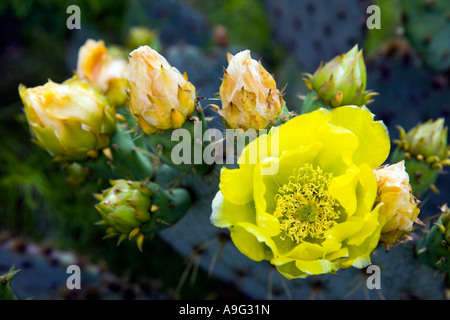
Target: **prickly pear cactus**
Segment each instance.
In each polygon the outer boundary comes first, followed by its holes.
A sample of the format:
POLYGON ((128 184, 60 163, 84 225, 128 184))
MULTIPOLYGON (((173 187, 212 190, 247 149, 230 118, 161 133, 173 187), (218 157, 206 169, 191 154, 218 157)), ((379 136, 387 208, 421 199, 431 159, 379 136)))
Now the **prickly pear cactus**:
POLYGON ((148 161, 148 157, 145 153, 147 152, 145 147, 142 141, 136 138, 139 134, 126 122, 121 122, 116 125, 116 130, 111 139, 110 148, 106 149, 98 158, 79 164, 87 170, 105 179, 116 179, 123 178, 133 180, 144 180, 152 178, 154 169, 152 163, 148 161))
MULTIPOLYGON (((130 25, 140 22, 159 23, 163 54, 175 69, 157 51, 130 58, 143 63, 131 71, 136 91, 128 74, 128 105, 115 107, 117 126, 111 128, 110 143, 77 162, 66 161, 61 166, 78 191, 93 192, 91 207, 98 210, 95 227, 90 212, 79 221, 81 228, 92 228, 95 239, 105 242, 91 251, 105 253, 111 261, 127 260, 131 267, 127 271, 143 271, 150 260, 159 260, 149 248, 152 240, 161 239, 185 260, 184 271, 169 276, 179 279, 171 297, 178 297, 183 289, 196 286, 196 279, 201 271, 235 288, 249 299, 443 299, 447 279, 435 275, 435 267, 448 274, 448 217, 444 213, 431 228, 415 222, 415 231, 406 239, 386 248, 378 241, 387 218, 382 215, 384 203, 370 202, 380 188, 371 179, 373 157, 343 174, 339 187, 324 184, 303 189, 321 201, 327 196, 334 213, 332 227, 355 214, 354 220, 338 228, 325 240, 316 235, 299 237, 286 244, 287 235, 297 234, 297 226, 315 222, 316 208, 311 204, 299 208, 299 201, 285 196, 286 208, 299 224, 283 225, 285 234, 274 239, 256 231, 262 224, 270 232, 282 230, 278 201, 281 197, 275 198, 272 213, 253 217, 240 205, 224 213, 220 211, 226 205, 222 191, 237 172, 249 175, 236 181, 251 184, 260 182, 247 172, 229 170, 238 168, 239 152, 232 152, 233 163, 222 163, 230 150, 219 149, 213 164, 194 160, 215 145, 225 144, 228 135, 214 142, 205 140, 204 130, 215 129, 221 134, 228 125, 222 110, 229 107, 232 117, 256 119, 258 115, 273 114, 273 94, 278 92, 275 80, 264 68, 265 60, 230 62, 234 79, 225 84, 226 105, 214 106, 219 99, 216 95, 225 77, 228 50, 233 52, 234 46, 215 48, 207 54, 195 46, 206 42, 205 21, 192 7, 179 1, 130 2, 127 19, 130 25), (247 226, 255 221, 251 234, 238 235, 219 225, 228 223, 220 214, 234 221, 245 215, 247 226), (281 243, 281 250, 299 249, 291 255, 314 257, 303 260, 280 255, 275 262, 273 247, 281 243), (257 254, 243 250, 238 237, 258 248, 257 254), (373 270, 379 273, 374 287, 370 275, 373 270), (348 199, 339 188, 353 189, 348 199), (181 136, 186 139, 185 149, 178 149, 181 136), (320 254, 322 241, 330 246, 320 254), (331 192, 338 195, 342 204, 330 196, 331 192), (136 240, 137 246, 131 246, 126 240, 136 240), (350 263, 346 259, 353 255, 358 256, 350 263), (358 215, 366 212, 370 213, 362 219, 358 215), (195 135, 198 123, 201 136, 195 135)), ((282 44, 290 58, 280 69, 288 77, 302 79, 300 70, 311 73, 306 86, 297 90, 306 95, 306 101, 294 96, 268 123, 269 134, 257 138, 267 143, 294 118, 290 111, 299 111, 303 117, 326 119, 318 128, 310 126, 311 135, 328 134, 344 146, 348 142, 371 156, 388 155, 398 124, 407 130, 427 118, 448 115, 448 83, 444 75, 433 74, 418 67, 410 47, 403 42, 390 41, 364 61, 362 54, 358 56, 357 65, 367 63, 367 88, 379 93, 378 97, 366 92, 366 72, 353 72, 353 65, 344 69, 352 74, 351 81, 343 81, 344 88, 336 89, 337 76, 326 73, 317 89, 324 101, 318 102, 320 96, 311 94, 314 70, 320 70, 320 64, 344 53, 364 42, 367 1, 266 1, 264 3, 276 41, 282 44), (375 139, 365 135, 376 131, 375 139), (353 94, 357 99, 343 100, 353 94)), ((420 176, 416 167, 408 165, 410 178, 403 190, 409 190, 409 182, 422 202, 420 219, 432 218, 428 204, 442 201, 448 187, 440 171, 420 176), (421 196, 435 186, 444 195, 429 202, 421 196), (418 178, 428 182, 421 188, 418 178)), ((336 175, 350 161, 350 150, 340 159, 339 146, 321 139, 317 144, 305 146, 294 155, 316 159, 336 175), (332 150, 318 154, 322 143, 332 150)), ((0 249, 3 270, 18 260, 35 272, 53 273, 55 282, 62 284, 67 277, 63 269, 50 267, 42 261, 42 253, 35 255, 22 250, 21 255, 11 253, 11 242, 5 241, 0 249)), ((421 13, 433 18, 443 6, 429 2, 424 13, 416 6, 403 4, 404 13, 412 18, 405 23, 407 34, 413 44, 416 30, 412 24, 421 13)), ((63 144, 75 145, 84 139, 68 139, 70 133, 89 132, 98 124, 77 119, 66 131, 50 136, 50 146, 61 134, 65 137, 63 144)), ((441 139, 446 154, 421 154, 425 159, 424 165, 440 163, 443 168, 448 152, 447 140, 441 139)), ((0 297, 15 299, 9 284, 16 271, 10 270, 0 284, 0 297)), ((432 67, 445 66, 445 54, 437 59, 416 43, 416 48, 432 67)), ((46 113, 40 103, 49 95, 43 94, 30 102, 34 110, 25 121, 46 113)), ((78 112, 70 109, 52 113, 55 129, 64 128, 67 120, 60 116, 78 112)), ((283 143, 295 145, 310 134, 292 129, 292 134, 283 143)), ((229 187, 239 203, 250 195, 229 187)), ((393 156, 391 162, 406 160, 407 151, 393 156)), ((400 132, 399 145, 411 147, 404 134, 400 132)), ((103 280, 98 273, 89 274, 91 284, 103 280)), ((404 208, 394 193, 392 207, 404 208)), ((287 190, 293 181, 300 187, 306 180, 293 180, 289 176, 287 190)), ((258 164, 262 167, 278 158, 273 156, 258 164)), ((244 149, 248 154, 255 151, 253 144, 244 149)), ((266 201, 250 203, 261 209, 266 201)), ((44 289, 52 292, 59 290, 50 284, 44 289)), ((55 99, 54 107, 68 106, 55 99)), ((80 260, 68 259, 69 263, 81 264, 80 260)), ((423 143, 432 148, 433 143, 425 139, 423 143)), ((237 125, 239 135, 244 131, 243 126, 237 125)), ((168 298, 158 292, 156 298, 168 298)), ((145 43, 139 50, 149 50, 145 43)), ((267 188, 263 181, 257 188, 267 188)), ((320 169, 313 169, 316 178, 320 169)), ((338 69, 343 65, 337 58, 338 69)))
POLYGON ((216 112, 206 106, 216 103, 215 98, 221 82, 220 78, 223 76, 223 68, 226 64, 226 54, 227 50, 218 47, 212 52, 208 54, 202 51, 199 47, 190 45, 173 45, 168 48, 166 52, 167 59, 181 72, 185 72, 189 75, 191 80, 195 85, 198 91, 198 97, 202 97, 199 102, 203 107, 203 113, 208 119, 211 126, 220 126, 221 122, 216 112))
POLYGON ((349 0, 336 2, 332 1, 286 0, 278 1, 266 0, 265 4, 274 37, 299 64, 308 72, 314 71, 321 61, 327 61, 339 54, 345 52, 356 44, 361 42, 364 37, 366 28, 366 9, 369 1, 359 1, 349 0))
POLYGON ((440 173, 442 173, 445 165, 450 165, 449 154, 449 150, 447 146, 447 134, 448 128, 444 126, 444 118, 440 118, 435 121, 431 121, 421 124, 419 123, 406 134, 403 128, 399 126, 399 131, 400 139, 396 141, 397 146, 392 156, 392 161, 395 162, 405 159, 406 165, 408 166, 412 184, 417 195, 421 195, 432 186, 435 187, 434 185, 440 173))
MULTIPOLYGON (((407 132, 411 130, 419 124, 424 124, 430 121, 435 121, 440 118, 445 119, 445 127, 447 124, 450 95, 448 77, 438 73, 433 73, 426 69, 420 67, 420 59, 408 43, 398 39, 386 43, 384 47, 379 50, 376 56, 372 56, 366 60, 367 68, 368 86, 376 92, 380 93, 369 107, 387 126, 393 141, 391 156, 389 160, 392 163, 406 158, 399 156, 395 142, 401 140, 401 133, 399 126, 407 132)), ((421 217, 434 216, 434 209, 439 207, 448 201, 447 196, 450 191, 450 186, 444 174, 437 175, 437 169, 430 170, 430 166, 419 161, 411 160, 409 166, 410 180, 417 180, 416 187, 418 193, 422 194, 421 199, 427 199, 427 205, 422 209, 421 217), (437 194, 429 189, 418 186, 421 181, 425 186, 434 183, 439 193, 437 194)))
POLYGON ((419 259, 425 262, 429 266, 444 273, 450 273, 450 245, 449 247, 450 239, 450 212, 447 203, 441 207, 441 213, 438 219, 430 229, 428 233, 421 239, 416 248, 419 259))
POLYGON ((444 71, 449 69, 450 65, 450 44, 448 40, 448 36, 450 31, 449 19, 450 5, 448 1, 442 0, 435 0, 431 1, 421 0, 407 1, 409 0, 402 0, 402 15, 404 20, 405 32, 408 38, 413 46, 421 56, 426 66, 434 71, 444 71))

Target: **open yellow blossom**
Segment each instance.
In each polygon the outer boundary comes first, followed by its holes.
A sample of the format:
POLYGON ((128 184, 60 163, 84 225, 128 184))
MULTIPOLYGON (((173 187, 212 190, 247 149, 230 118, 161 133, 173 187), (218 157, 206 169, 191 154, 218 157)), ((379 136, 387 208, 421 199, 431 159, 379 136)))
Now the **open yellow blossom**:
POLYGON ((80 78, 88 80, 98 87, 101 92, 105 94, 111 104, 117 106, 124 104, 127 99, 126 91, 128 86, 127 79, 127 64, 126 60, 120 57, 115 57, 110 54, 105 46, 104 41, 96 41, 89 38, 84 45, 80 49, 78 53, 77 69, 77 73, 80 78))
POLYGON ((268 73, 261 63, 251 58, 250 50, 244 50, 235 55, 227 54, 228 64, 220 89, 220 95, 222 103, 222 108, 219 112, 226 125, 230 128, 246 130, 250 128, 255 129, 265 129, 279 117, 285 104, 281 94, 277 88, 274 78, 268 73))
POLYGON ((374 170, 378 186, 378 190, 377 203, 383 203, 380 209, 380 215, 384 216, 386 222, 381 232, 380 242, 387 246, 395 245, 398 241, 402 241, 406 235, 414 231, 413 225, 417 220, 420 210, 417 206, 419 202, 412 193, 412 189, 409 183, 409 174, 405 171, 404 160, 395 164, 378 168, 374 170))
POLYGON ((330 111, 322 109, 295 117, 279 127, 273 127, 267 135, 261 135, 244 149, 238 161, 239 169, 223 169, 220 178, 220 190, 213 201, 211 221, 215 226, 229 229, 232 241, 241 252, 255 261, 268 260, 288 279, 326 273, 335 273, 338 269, 353 266, 361 269, 370 263, 370 255, 379 242, 380 232, 384 221, 379 214, 380 205, 376 206, 377 184, 372 170, 382 164, 389 154, 390 142, 387 130, 381 121, 374 121, 372 113, 365 107, 344 106, 330 111), (252 163, 249 161, 256 152, 258 161, 252 163))
POLYGON ((195 87, 189 82, 186 74, 182 75, 176 68, 171 66, 163 56, 148 46, 142 46, 130 53, 129 68, 130 110, 145 134, 151 134, 160 131, 179 128, 183 125, 187 117, 193 113, 195 105, 196 95, 195 87))

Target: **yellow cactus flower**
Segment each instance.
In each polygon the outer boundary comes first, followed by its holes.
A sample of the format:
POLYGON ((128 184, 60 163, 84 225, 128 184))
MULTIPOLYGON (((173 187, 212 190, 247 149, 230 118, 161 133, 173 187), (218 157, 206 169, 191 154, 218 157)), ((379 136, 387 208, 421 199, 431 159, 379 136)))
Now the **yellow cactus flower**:
POLYGON ((380 205, 374 206, 377 194, 377 185, 373 169, 381 165, 389 155, 390 141, 387 129, 381 121, 374 121, 372 113, 365 107, 344 106, 331 110, 321 109, 294 117, 281 126, 272 128, 267 135, 261 135, 246 146, 238 160, 239 168, 233 169, 223 168, 220 177, 220 190, 213 201, 211 221, 215 226, 229 229, 232 241, 243 254, 256 261, 268 260, 288 279, 305 277, 318 274, 334 273, 341 268, 353 267, 362 268, 370 264, 370 255, 378 244, 383 221, 379 215, 380 205), (253 157, 259 161, 249 162, 253 157), (278 145, 278 151, 273 149, 278 145))
POLYGON ((227 54, 228 66, 224 73, 224 77, 219 91, 223 108, 219 112, 227 127, 234 129, 241 129, 246 130, 250 128, 255 129, 265 129, 279 117, 285 104, 281 94, 277 88, 275 80, 266 70, 261 63, 251 58, 250 50, 244 50, 235 55, 227 54))
POLYGON ((95 157, 99 150, 109 145, 111 135, 115 132, 117 119, 114 108, 110 106, 103 95, 94 89, 87 83, 74 77, 61 84, 48 81, 45 85, 27 89, 22 83, 19 87, 20 96, 25 106, 24 111, 36 142, 40 146, 45 149, 53 156, 55 161, 83 160, 89 157, 95 157))
POLYGON ((130 90, 129 99, 130 110, 145 134, 151 134, 159 131, 180 128, 188 117, 193 113, 196 100, 196 92, 195 88, 188 80, 186 73, 183 76, 176 68, 171 66, 164 57, 148 46, 142 46, 130 53, 129 66, 129 88, 130 90))
POLYGON ((381 232, 380 242, 386 246, 393 246, 409 238, 405 236, 414 231, 413 226, 414 222, 419 222, 418 217, 420 210, 418 206, 419 201, 413 196, 411 186, 409 183, 409 176, 405 169, 404 160, 395 164, 387 166, 383 166, 374 170, 377 181, 378 188, 377 197, 377 203, 382 203, 379 213, 387 220, 381 232))
POLYGON ((88 80, 97 86, 107 98, 111 105, 118 106, 124 104, 127 99, 126 91, 128 86, 127 79, 127 62, 125 59, 111 55, 105 46, 104 41, 96 41, 89 38, 84 45, 78 50, 77 73, 80 79, 88 80))

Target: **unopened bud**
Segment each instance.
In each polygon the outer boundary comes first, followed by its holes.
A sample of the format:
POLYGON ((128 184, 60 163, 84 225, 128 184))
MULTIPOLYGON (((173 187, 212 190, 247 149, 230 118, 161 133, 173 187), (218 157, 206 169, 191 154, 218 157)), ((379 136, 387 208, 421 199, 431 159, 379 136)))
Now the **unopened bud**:
POLYGON ((388 166, 384 166, 374 170, 378 188, 376 205, 382 203, 379 213, 384 217, 385 223, 381 232, 380 241, 383 245, 392 246, 410 233, 414 231, 413 226, 420 212, 418 205, 419 201, 413 196, 411 186, 409 183, 409 175, 405 170, 404 161, 388 166))
POLYGON ((240 52, 235 55, 227 54, 228 66, 224 73, 224 77, 220 89, 220 95, 222 103, 222 108, 219 112, 227 127, 234 129, 266 129, 271 123, 275 123, 285 105, 282 95, 277 88, 275 80, 266 70, 261 63, 251 58, 250 51, 246 50, 240 52))
POLYGON ((313 75, 306 73, 304 79, 309 89, 314 90, 322 101, 334 107, 338 107, 344 105, 355 105, 359 106, 366 105, 374 101, 371 99, 377 94, 370 91, 366 91, 366 67, 364 62, 362 50, 358 50, 357 44, 351 50, 344 54, 337 56, 325 64, 321 64, 313 75))
POLYGON ((171 66, 164 57, 148 46, 142 46, 130 53, 129 66, 130 106, 131 113, 136 119, 145 134, 151 134, 159 131, 180 128, 188 117, 193 113, 195 105, 196 95, 195 87, 189 82, 186 74, 182 75, 176 68, 171 66))
POLYGON ((99 150, 109 145, 111 136, 115 132, 117 120, 115 110, 110 105, 102 94, 92 88, 89 84, 74 77, 61 84, 50 81, 42 86, 27 89, 22 83, 19 87, 20 96, 25 106, 25 114, 36 143, 50 153, 56 161, 75 161, 97 156, 99 150))

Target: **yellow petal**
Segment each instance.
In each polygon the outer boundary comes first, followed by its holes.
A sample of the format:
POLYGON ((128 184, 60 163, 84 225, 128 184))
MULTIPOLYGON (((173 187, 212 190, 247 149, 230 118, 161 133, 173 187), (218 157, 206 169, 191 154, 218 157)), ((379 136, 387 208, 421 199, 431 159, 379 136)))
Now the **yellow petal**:
POLYGON ((323 244, 325 247, 327 241, 333 241, 338 243, 342 243, 343 241, 359 231, 362 227, 361 223, 354 221, 346 221, 341 223, 337 224, 325 233, 324 238, 325 236, 325 240, 323 244))
POLYGON ((319 136, 318 140, 322 142, 323 146, 319 155, 318 156, 318 164, 325 172, 331 172, 335 175, 343 174, 346 166, 352 163, 352 156, 358 146, 359 142, 358 138, 351 132, 345 128, 336 126, 331 124, 327 124, 317 129, 319 136))
MULTIPOLYGON (((379 227, 378 218, 378 206, 377 209, 373 210, 371 213, 366 215, 363 219, 363 221, 359 220, 359 223, 361 226, 360 230, 349 237, 347 243, 350 245, 354 245, 359 246, 369 237, 375 234, 375 230, 379 227)), ((354 217, 355 220, 360 217, 354 217)))
MULTIPOLYGON (((271 237, 278 235, 280 231, 279 220, 271 214, 267 214, 267 204, 265 199, 266 193, 266 185, 263 180, 263 176, 259 174, 260 166, 255 166, 254 178, 253 182, 254 190, 253 198, 256 211, 256 221, 257 225, 266 231, 271 237)), ((269 198, 271 197, 270 195, 274 192, 273 189, 270 193, 269 198)))
POLYGON ((349 255, 349 251, 347 247, 344 247, 331 253, 326 255, 325 258, 328 260, 332 261, 341 258, 350 256, 349 255))
POLYGON ((323 258, 325 254, 325 249, 321 245, 308 242, 303 242, 298 245, 292 250, 288 253, 287 252, 286 256, 294 259, 304 260, 308 261, 323 258))
POLYGON ((279 166, 278 172, 273 177, 279 187, 289 182, 289 178, 293 175, 295 169, 298 169, 307 163, 316 164, 316 158, 322 148, 323 143, 319 142, 315 142, 310 144, 298 147, 297 149, 285 151, 280 157, 279 166))
POLYGON ((357 207, 357 197, 355 191, 358 180, 359 169, 354 166, 347 169, 346 173, 340 176, 333 178, 330 184, 329 189, 330 194, 337 200, 338 200, 341 206, 343 206, 346 212, 347 216, 353 215, 357 207))
MULTIPOLYGON (((230 235, 232 240, 236 246, 241 252, 252 260, 259 261, 270 258, 272 254, 269 249, 266 245, 267 245, 273 242, 270 239, 262 234, 254 224, 242 222, 235 226, 230 228, 231 233, 230 235)), ((270 248, 275 248, 274 244, 270 248)))
POLYGON ((328 260, 317 259, 317 260, 308 261, 300 260, 296 260, 295 263, 296 267, 300 270, 310 275, 313 275, 327 273, 334 273, 338 268, 338 266, 334 263, 333 263, 328 260))
POLYGON ((212 213, 210 219, 212 224, 216 226, 221 228, 228 227, 235 225, 241 221, 255 223, 255 210, 252 202, 245 205, 236 205, 232 203, 225 199, 220 191, 216 195, 212 202, 212 213))
POLYGON ((331 116, 330 117, 330 112, 324 109, 320 109, 313 112, 294 117, 284 124, 279 129, 279 146, 280 152, 282 152, 293 149, 297 149, 298 147, 310 144, 315 142, 322 141, 317 129, 324 125, 326 125, 331 116))
POLYGON ((241 166, 241 168, 235 169, 222 168, 221 173, 220 179, 220 183, 219 187, 224 197, 229 201, 237 205, 242 205, 252 201, 253 199, 253 187, 252 183, 248 183, 253 180, 253 172, 252 167, 248 166, 241 166))
POLYGON ((171 120, 172 124, 171 128, 179 128, 182 126, 186 119, 181 112, 176 109, 172 109, 170 113, 171 120))
POLYGON ((374 168, 382 164, 388 156, 390 151, 390 140, 388 131, 383 122, 373 120, 374 116, 367 107, 345 106, 344 106, 331 110, 332 117, 330 121, 333 125, 341 126, 349 130, 357 136, 359 140, 359 144, 357 149, 354 154, 353 159, 354 163, 358 165, 366 161, 372 168, 374 168))
POLYGON ((358 207, 355 215, 363 215, 371 211, 374 205, 377 194, 377 183, 374 174, 372 170, 368 164, 363 164, 359 167, 360 171, 358 177, 359 181, 356 190, 358 201, 358 207))

